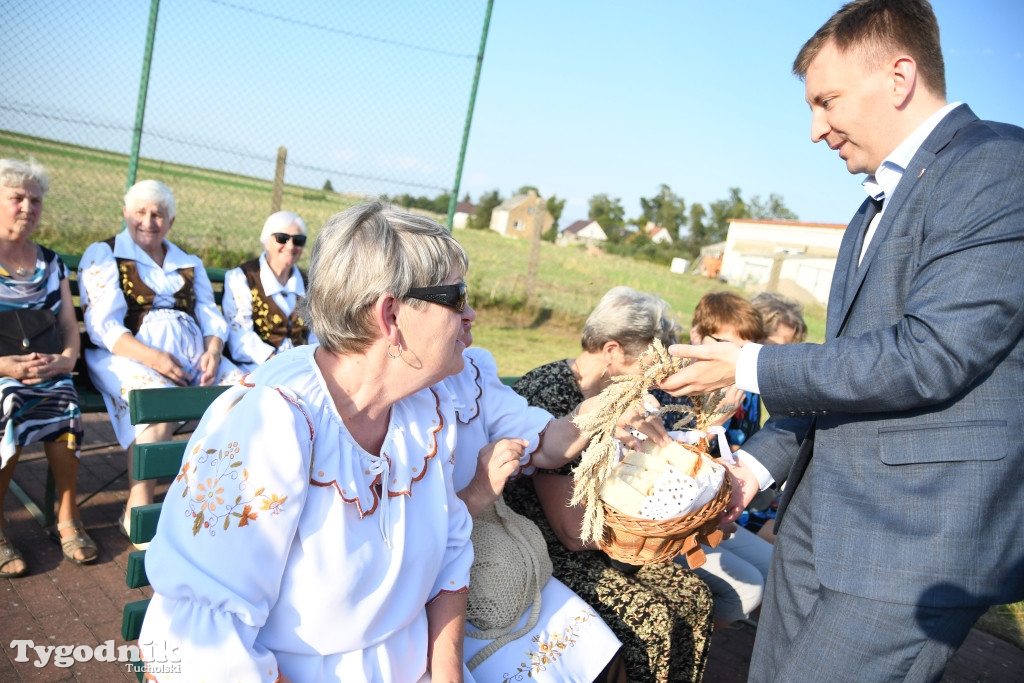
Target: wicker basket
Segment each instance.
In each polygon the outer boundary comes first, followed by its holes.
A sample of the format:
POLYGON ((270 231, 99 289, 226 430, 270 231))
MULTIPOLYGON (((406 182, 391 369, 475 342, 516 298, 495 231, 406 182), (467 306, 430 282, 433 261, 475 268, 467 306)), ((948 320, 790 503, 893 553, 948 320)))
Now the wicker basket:
POLYGON ((684 516, 661 520, 652 520, 627 516, 602 502, 605 518, 604 534, 598 545, 611 558, 631 565, 642 565, 672 561, 677 555, 684 555, 690 568, 694 569, 704 564, 705 556, 701 544, 715 549, 724 536, 718 526, 719 517, 728 505, 732 489, 728 476, 725 476, 717 495, 702 507, 684 516))

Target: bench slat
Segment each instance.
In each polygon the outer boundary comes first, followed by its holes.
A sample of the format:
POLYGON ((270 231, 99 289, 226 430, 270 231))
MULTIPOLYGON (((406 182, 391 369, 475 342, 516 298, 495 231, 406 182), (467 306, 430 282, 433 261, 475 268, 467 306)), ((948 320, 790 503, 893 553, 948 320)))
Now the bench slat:
POLYGON ((150 599, 146 599, 127 603, 124 608, 122 622, 122 636, 125 641, 131 641, 138 638, 150 599))
POLYGON ((147 543, 152 540, 155 534, 160 513, 160 503, 138 506, 132 508, 130 522, 130 539, 133 544, 138 544, 147 543))
POLYGON ((126 572, 126 584, 131 588, 138 588, 150 585, 145 569, 144 561, 146 550, 138 550, 130 552, 128 560, 128 564, 126 572))
POLYGON ((180 440, 167 442, 158 442, 146 444, 136 444, 133 448, 133 476, 138 480, 148 480, 175 476, 179 473, 187 441, 180 440))
POLYGON ((144 424, 156 422, 186 421, 199 418, 216 397, 227 390, 227 386, 210 386, 208 387, 177 387, 136 390, 129 393, 129 411, 132 424, 144 424))

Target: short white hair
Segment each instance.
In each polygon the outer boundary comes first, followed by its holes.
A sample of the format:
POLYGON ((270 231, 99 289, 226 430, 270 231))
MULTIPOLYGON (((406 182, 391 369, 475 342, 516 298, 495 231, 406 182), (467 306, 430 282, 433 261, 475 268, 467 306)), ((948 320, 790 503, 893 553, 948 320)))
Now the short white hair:
POLYGON ((137 202, 153 202, 162 208, 168 221, 173 220, 176 214, 176 203, 172 191, 162 182, 154 180, 144 180, 136 183, 128 190, 124 197, 124 206, 131 211, 137 202))
POLYGON ((302 218, 293 212, 285 211, 278 211, 267 218, 263 226, 260 238, 261 245, 267 246, 268 241, 274 233, 282 232, 288 227, 293 225, 297 227, 302 235, 307 235, 307 228, 305 223, 302 218))
POLYGON ((5 158, 0 160, 0 186, 23 188, 30 182, 35 182, 39 189, 41 194, 45 195, 49 186, 49 180, 44 167, 32 158, 25 162, 15 159, 5 158))

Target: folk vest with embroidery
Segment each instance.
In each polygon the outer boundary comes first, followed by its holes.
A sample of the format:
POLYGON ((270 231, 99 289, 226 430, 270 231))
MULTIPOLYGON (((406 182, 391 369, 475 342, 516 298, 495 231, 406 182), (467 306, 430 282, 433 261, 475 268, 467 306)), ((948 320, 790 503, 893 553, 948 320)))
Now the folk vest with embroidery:
MULTIPOLYGON (((272 298, 265 293, 260 274, 260 262, 258 258, 242 264, 240 268, 246 279, 252 299, 252 318, 254 330, 264 342, 278 348, 286 337, 290 339, 293 346, 305 345, 308 341, 309 329, 297 312, 299 302, 303 297, 297 296, 296 306, 290 315, 286 315, 272 298)), ((305 276, 299 271, 300 276, 305 284, 305 276)))
MULTIPOLYGON (((154 308, 153 303, 157 294, 141 279, 135 260, 115 257, 118 268, 118 281, 127 303, 124 325, 134 334, 138 334, 143 319, 148 312, 154 308)), ((172 308, 186 313, 199 323, 195 314, 194 267, 179 268, 177 271, 184 281, 183 285, 174 295, 174 304, 172 308)), ((113 253, 115 238, 105 240, 113 253)))

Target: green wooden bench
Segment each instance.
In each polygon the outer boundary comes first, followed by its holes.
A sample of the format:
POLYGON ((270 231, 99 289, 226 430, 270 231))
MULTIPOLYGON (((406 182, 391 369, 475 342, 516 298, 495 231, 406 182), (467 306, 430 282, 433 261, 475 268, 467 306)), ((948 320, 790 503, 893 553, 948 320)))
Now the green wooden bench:
MULTIPOLYGON (((207 387, 182 387, 134 390, 129 395, 129 411, 132 424, 191 421, 201 418, 207 407, 229 387, 223 386, 207 387)), ((138 445, 133 446, 133 472, 136 479, 149 480, 175 477, 180 470, 187 439, 138 445)), ((132 508, 130 520, 130 540, 137 544, 149 542, 155 535, 161 504, 154 504, 132 508)), ((122 636, 126 641, 137 640, 150 599, 127 603, 123 609, 122 636)), ((130 553, 126 573, 126 583, 131 589, 149 585, 144 564, 145 550, 136 550, 130 553)), ((133 662, 138 679, 142 682, 144 675, 138 662, 133 662)))
MULTIPOLYGON (((82 255, 72 254, 59 254, 69 271, 69 283, 75 307, 76 318, 79 323, 81 342, 81 351, 74 369, 74 384, 78 395, 80 407, 83 413, 106 413, 106 407, 101 394, 91 382, 85 361, 84 350, 90 342, 84 328, 84 316, 80 304, 78 275, 77 271, 82 255)), ((11 490, 33 514, 42 526, 49 527, 55 523, 55 508, 56 497, 55 484, 52 472, 48 466, 44 497, 43 511, 39 511, 25 492, 12 481, 11 490)), ((222 268, 205 268, 213 288, 215 301, 219 306, 222 300, 225 275, 228 269, 222 268)), ((107 488, 125 474, 127 470, 105 483, 78 502, 80 506, 100 492, 107 488)), ((109 447, 111 444, 104 443, 81 449, 85 451, 109 447)))

